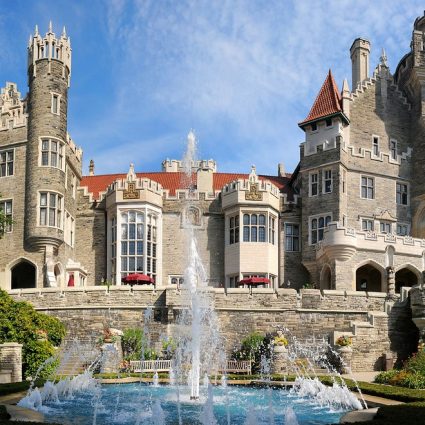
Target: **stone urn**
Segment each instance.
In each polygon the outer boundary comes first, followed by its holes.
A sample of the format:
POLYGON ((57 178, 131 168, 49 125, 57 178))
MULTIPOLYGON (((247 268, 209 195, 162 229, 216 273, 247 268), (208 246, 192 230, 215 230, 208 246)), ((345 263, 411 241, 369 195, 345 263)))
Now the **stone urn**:
POLYGON ((353 350, 350 344, 345 346, 338 346, 336 347, 336 351, 338 354, 341 360, 341 364, 340 373, 345 374, 351 373, 351 365, 353 353, 353 350))

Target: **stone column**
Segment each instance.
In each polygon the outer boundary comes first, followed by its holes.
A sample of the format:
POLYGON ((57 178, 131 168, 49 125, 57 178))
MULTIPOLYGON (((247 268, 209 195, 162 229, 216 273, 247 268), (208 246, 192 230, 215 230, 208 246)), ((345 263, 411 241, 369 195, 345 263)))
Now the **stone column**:
POLYGON ((22 344, 10 342, 11 343, 6 343, 0 344, 0 361, 1 369, 6 369, 12 371, 11 382, 22 382, 22 344))
POLYGON ((395 271, 393 266, 389 266, 388 268, 387 266, 387 284, 388 294, 391 298, 392 297, 395 295, 395 271))

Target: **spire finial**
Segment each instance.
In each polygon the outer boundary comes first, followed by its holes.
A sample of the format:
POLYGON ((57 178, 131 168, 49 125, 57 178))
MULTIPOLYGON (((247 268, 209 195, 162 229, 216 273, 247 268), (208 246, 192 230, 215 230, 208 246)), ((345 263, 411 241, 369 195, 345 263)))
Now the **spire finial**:
POLYGON ((66 30, 65 26, 63 26, 62 35, 62 37, 66 38, 66 30))
POLYGON ((49 27, 48 31, 49 33, 53 33, 52 25, 52 21, 50 19, 49 23, 49 27))
POLYGON ((94 161, 93 159, 90 160, 89 169, 89 175, 92 176, 94 175, 95 166, 94 161))
POLYGON ((348 92, 349 94, 350 92, 348 82, 346 78, 345 78, 343 82, 342 91, 343 94, 348 92))
POLYGON ((35 25, 34 36, 38 36, 39 34, 38 25, 37 24, 35 25))
POLYGON ((386 53, 384 48, 382 48, 382 51, 380 59, 380 64, 384 66, 388 67, 387 58, 386 53))

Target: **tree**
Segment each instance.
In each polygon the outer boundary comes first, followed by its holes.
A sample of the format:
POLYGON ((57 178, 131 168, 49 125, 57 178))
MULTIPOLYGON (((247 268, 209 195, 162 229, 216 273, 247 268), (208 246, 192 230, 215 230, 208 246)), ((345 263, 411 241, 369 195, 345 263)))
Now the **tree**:
MULTIPOLYGON (((28 302, 16 302, 6 291, 0 290, 0 343, 11 342, 17 342, 23 345, 23 371, 25 377, 34 376, 38 368, 49 358, 55 354, 55 347, 59 346, 65 334, 65 327, 58 319, 42 313, 37 312, 28 302)), ((41 372, 39 377, 48 377, 52 370, 57 364, 57 362, 51 362, 41 372)))

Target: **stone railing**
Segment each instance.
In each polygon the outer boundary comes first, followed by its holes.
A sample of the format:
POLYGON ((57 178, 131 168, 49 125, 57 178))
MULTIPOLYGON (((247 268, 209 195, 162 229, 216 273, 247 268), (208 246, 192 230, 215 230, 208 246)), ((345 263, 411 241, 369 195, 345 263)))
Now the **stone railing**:
POLYGON ((365 232, 341 226, 338 222, 331 222, 324 233, 324 238, 317 247, 317 257, 319 258, 326 253, 328 257, 342 261, 349 260, 357 250, 363 251, 366 250, 385 252, 386 248, 390 245, 394 246, 398 255, 402 255, 420 257, 425 248, 425 240, 414 238, 410 236, 401 236, 370 231, 365 232))
MULTIPOLYGON (((294 289, 280 288, 276 289, 268 288, 214 288, 207 288, 208 295, 217 311, 301 311, 354 311, 358 312, 377 311, 385 311, 387 293, 356 291, 334 290, 302 289, 298 292, 294 289)), ((58 288, 23 289, 9 291, 15 300, 30 302, 36 309, 53 311, 62 310, 95 310, 99 309, 136 310, 171 308, 175 309, 184 308, 186 299, 183 289, 179 290, 174 286, 168 286, 164 288, 158 288, 143 286, 109 286, 90 286, 86 287, 58 288)))

